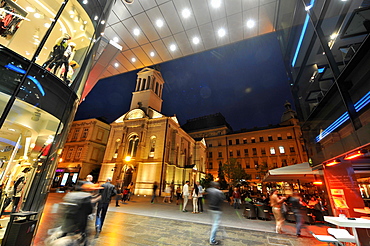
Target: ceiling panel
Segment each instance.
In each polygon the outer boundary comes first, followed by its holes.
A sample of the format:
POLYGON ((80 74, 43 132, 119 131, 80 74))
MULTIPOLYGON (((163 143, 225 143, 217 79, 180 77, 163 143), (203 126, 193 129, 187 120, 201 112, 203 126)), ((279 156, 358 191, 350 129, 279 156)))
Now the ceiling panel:
POLYGON ((105 72, 104 76, 131 71, 144 66, 150 66, 174 59, 212 49, 235 42, 273 31, 277 4, 277 0, 221 0, 221 6, 217 10, 210 5, 210 0, 136 0, 131 4, 126 4, 121 0, 117 0, 113 7, 112 12, 107 22, 107 27, 104 34, 108 40, 118 37, 118 43, 123 47, 121 52, 112 62, 119 61, 119 66, 115 69, 114 64, 110 64, 111 68, 105 72), (223 38, 218 37, 217 30, 222 27, 226 29, 226 34, 223 38), (184 8, 188 8, 191 13, 189 17, 184 19, 182 12, 184 8), (246 27, 247 20, 255 20, 255 26, 251 28, 246 27), (176 44, 178 50, 170 51, 170 44, 176 44), (134 28, 138 28, 141 32, 137 37, 133 33, 134 28), (156 22, 159 19, 163 21, 163 27, 157 27, 156 22), (199 37, 199 44, 194 44, 192 40, 195 36, 199 37), (131 57, 137 57, 136 63, 131 61, 131 57))

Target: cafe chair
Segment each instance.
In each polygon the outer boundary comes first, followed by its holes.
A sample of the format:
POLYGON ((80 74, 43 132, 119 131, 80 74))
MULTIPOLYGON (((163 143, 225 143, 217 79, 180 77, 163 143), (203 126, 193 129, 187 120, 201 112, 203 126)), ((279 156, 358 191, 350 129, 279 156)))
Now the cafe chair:
POLYGON ((321 242, 326 242, 329 246, 332 242, 332 244, 338 246, 342 246, 344 245, 340 243, 337 239, 332 236, 328 235, 317 235, 312 232, 310 232, 313 237, 317 239, 317 240, 321 242))
POLYGON ((327 230, 329 234, 335 237, 338 241, 346 243, 356 243, 355 236, 351 235, 346 229, 330 228, 327 229, 327 230))
POLYGON ((245 211, 244 212, 244 216, 249 219, 256 219, 257 216, 256 209, 255 205, 248 203, 246 203, 245 211))

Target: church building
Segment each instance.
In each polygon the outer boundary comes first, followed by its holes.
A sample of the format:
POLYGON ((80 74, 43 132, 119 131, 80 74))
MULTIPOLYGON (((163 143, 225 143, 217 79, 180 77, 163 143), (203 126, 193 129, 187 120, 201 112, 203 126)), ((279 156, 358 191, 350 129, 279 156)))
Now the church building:
POLYGON ((186 180, 190 180, 191 184, 205 176, 206 148, 205 142, 203 138, 196 140, 189 135, 181 128, 176 116, 166 116, 161 113, 162 101, 162 93, 165 82, 161 74, 158 70, 150 68, 145 68, 138 72, 135 90, 132 94, 130 110, 111 124, 111 129, 98 181, 103 182, 108 177, 112 177, 113 183, 118 182, 122 182, 125 187, 132 181, 135 186, 135 194, 142 195, 151 195, 154 182, 158 183, 160 193, 165 188, 166 184, 173 184, 175 187, 183 185, 186 180))

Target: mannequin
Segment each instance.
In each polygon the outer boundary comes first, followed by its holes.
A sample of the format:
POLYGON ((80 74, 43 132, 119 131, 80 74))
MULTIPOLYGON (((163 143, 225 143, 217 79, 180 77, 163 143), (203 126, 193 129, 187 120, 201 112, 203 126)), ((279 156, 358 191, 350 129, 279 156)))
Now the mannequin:
POLYGON ((14 183, 13 189, 14 189, 12 212, 12 213, 16 212, 18 210, 18 206, 23 192, 23 189, 26 183, 26 173, 28 173, 31 169, 28 167, 27 166, 17 178, 14 183))
POLYGON ((53 48, 53 50, 50 58, 41 66, 45 68, 47 67, 47 70, 50 71, 54 66, 56 61, 57 61, 61 59, 67 47, 67 41, 71 39, 70 35, 66 33, 62 35, 63 36, 56 40, 56 42, 53 48))
POLYGON ((70 61, 72 61, 75 51, 76 44, 72 42, 71 42, 69 43, 68 43, 67 47, 64 52, 60 59, 55 61, 56 65, 54 69, 54 74, 56 74, 57 69, 62 67, 64 64, 64 69, 63 80, 68 83, 67 79, 68 81, 67 77, 69 69, 69 65, 70 61))

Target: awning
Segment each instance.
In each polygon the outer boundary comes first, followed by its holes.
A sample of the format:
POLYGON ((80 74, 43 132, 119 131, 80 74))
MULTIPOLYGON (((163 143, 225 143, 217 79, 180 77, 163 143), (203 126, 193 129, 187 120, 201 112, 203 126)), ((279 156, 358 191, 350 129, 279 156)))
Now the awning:
POLYGON ((297 182, 298 179, 300 183, 307 183, 312 182, 318 180, 320 180, 320 171, 317 170, 313 171, 308 162, 304 162, 304 163, 273 169, 268 171, 263 180, 263 182, 283 182, 281 181, 290 182, 297 182))

